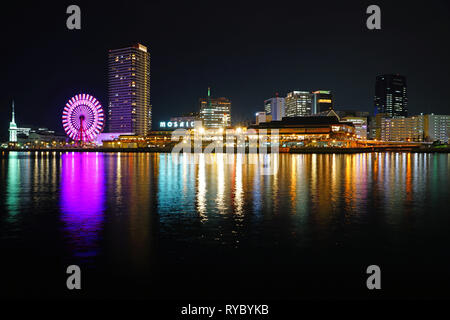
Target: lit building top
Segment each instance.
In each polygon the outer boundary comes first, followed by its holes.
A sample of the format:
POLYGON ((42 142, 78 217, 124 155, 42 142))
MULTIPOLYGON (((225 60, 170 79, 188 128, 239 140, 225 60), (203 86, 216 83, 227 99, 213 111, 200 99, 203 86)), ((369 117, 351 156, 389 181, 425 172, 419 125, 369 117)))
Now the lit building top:
POLYGON ((210 92, 210 88, 208 88, 208 98, 200 98, 199 102, 200 108, 199 116, 205 128, 225 128, 231 126, 231 101, 226 98, 212 98, 210 92))
POLYGON ((293 91, 288 93, 284 101, 285 115, 287 117, 291 117, 310 116, 312 113, 312 94, 308 91, 293 91))

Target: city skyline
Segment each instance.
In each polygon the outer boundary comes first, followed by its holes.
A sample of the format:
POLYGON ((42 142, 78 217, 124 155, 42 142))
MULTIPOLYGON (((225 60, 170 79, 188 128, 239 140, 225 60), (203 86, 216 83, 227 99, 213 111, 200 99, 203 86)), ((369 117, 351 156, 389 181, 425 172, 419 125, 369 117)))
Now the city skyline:
MULTIPOLYGON (((286 25, 271 29, 267 25, 263 29, 276 36, 280 44, 265 51, 268 37, 262 34, 253 39, 246 50, 215 51, 236 27, 226 28, 214 25, 204 31, 201 37, 196 36, 188 40, 186 33, 202 28, 189 20, 185 31, 179 29, 186 17, 171 29, 155 31, 152 27, 166 18, 169 11, 162 3, 152 8, 161 15, 149 25, 137 19, 126 29, 105 29, 101 14, 95 21, 92 16, 99 13, 100 8, 94 5, 85 5, 82 10, 93 13, 84 17, 83 29, 78 33, 70 32, 65 28, 55 28, 56 18, 42 21, 42 28, 35 31, 35 39, 31 42, 25 42, 19 37, 5 39, 12 47, 25 49, 41 63, 30 68, 30 62, 16 63, 23 55, 20 50, 4 52, 6 59, 18 66, 19 70, 6 69, 8 77, 1 79, 4 90, 0 95, 2 126, 8 126, 8 109, 13 98, 21 112, 16 121, 25 124, 38 124, 61 131, 61 127, 55 114, 68 97, 81 92, 91 92, 106 106, 108 101, 106 77, 107 67, 105 56, 110 48, 122 47, 138 41, 148 45, 152 58, 152 100, 154 123, 167 119, 172 115, 197 110, 198 98, 202 96, 206 87, 212 86, 217 96, 224 96, 233 101, 233 120, 253 119, 255 111, 263 110, 265 100, 279 92, 281 97, 293 90, 313 90, 317 88, 325 88, 333 93, 336 108, 355 109, 373 112, 374 78, 378 75, 386 73, 399 73, 408 77, 409 107, 410 114, 427 113, 446 114, 445 90, 448 80, 442 75, 432 73, 438 65, 445 70, 449 65, 445 58, 448 48, 426 36, 426 30, 434 26, 426 26, 417 41, 421 43, 427 43, 428 47, 419 46, 414 42, 403 43, 402 51, 408 50, 408 54, 396 54, 392 45, 388 51, 379 48, 382 42, 390 43, 402 38, 402 34, 417 26, 412 25, 414 18, 421 14, 440 14, 447 3, 431 3, 424 11, 412 5, 407 15, 400 15, 401 8, 391 4, 383 4, 383 30, 371 33, 364 27, 365 15, 363 5, 343 4, 339 12, 349 21, 347 25, 339 25, 340 18, 331 14, 329 23, 311 29, 300 19, 296 20, 289 15, 285 18, 295 24, 297 28, 287 29, 286 25), (327 43, 333 50, 325 55, 307 45, 292 43, 290 37, 297 29, 307 31, 320 37, 306 36, 305 44, 319 44, 321 48, 327 43), (37 41, 50 31, 58 42, 58 55, 50 57, 50 53, 56 48, 52 41, 37 41), (211 40, 206 47, 196 48, 204 37, 211 40), (26 87, 21 81, 24 70, 32 70, 27 72, 28 81, 26 87), (362 49, 358 50, 351 46, 352 41, 359 41, 362 49), (97 31, 105 34, 105 41, 98 42, 97 31), (394 16, 396 33, 391 36, 394 16), (85 53, 82 49, 83 45, 92 48, 85 53), (42 68, 50 71, 46 78, 42 68), (176 38, 182 46, 172 43, 176 38), (440 50, 430 50, 438 45, 440 50)), ((260 26, 259 18, 269 9, 264 7, 248 16, 251 7, 247 6, 235 17, 240 20, 249 19, 260 26)), ((241 43, 251 30, 245 29, 242 35, 231 38, 235 48, 241 48, 241 43)), ((208 9, 195 6, 187 11, 195 16, 208 9)), ((113 17, 126 16, 126 12, 120 12, 108 7, 108 13, 113 17)), ((56 7, 45 14, 38 8, 34 11, 49 17, 58 11, 56 7)), ((434 34, 445 33, 448 27, 433 29, 434 34)), ((30 31, 26 22, 18 32, 30 31)), ((226 16, 230 9, 224 8, 218 16, 226 16)), ((182 17, 182 8, 177 8, 175 14, 182 17)), ((0 137, 5 141, 7 133, 1 132, 0 137)), ((337 9, 335 4, 330 4, 330 9, 337 9)))
POLYGON ((0 245, 2 253, 1 273, 7 275, 1 289, 3 300, 32 301, 127 301, 145 302, 148 313, 170 318, 211 318, 286 319, 287 310, 298 318, 303 311, 301 304, 315 301, 342 305, 349 315, 348 302, 412 301, 450 299, 450 273, 448 200, 450 181, 450 103, 447 99, 450 69, 449 21, 450 1, 432 0, 424 4, 404 0, 371 2, 351 1, 205 2, 129 1, 119 4, 79 1, 75 3, 11 3, 1 20, 3 73, 0 82, 0 245))

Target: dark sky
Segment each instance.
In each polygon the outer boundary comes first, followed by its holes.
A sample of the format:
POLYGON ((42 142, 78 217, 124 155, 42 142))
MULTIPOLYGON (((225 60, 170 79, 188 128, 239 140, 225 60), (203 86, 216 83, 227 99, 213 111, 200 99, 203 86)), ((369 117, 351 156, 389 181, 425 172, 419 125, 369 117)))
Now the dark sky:
POLYGON ((450 58, 450 6, 447 1, 430 0, 425 2, 397 1, 384 2, 360 1, 269 1, 209 2, 137 1, 128 0, 120 3, 95 1, 85 2, 76 1, 53 3, 42 1, 31 4, 15 1, 15 7, 2 8, 0 21, 1 43, 0 57, 2 62, 0 101, 0 140, 6 140, 11 100, 15 99, 18 126, 26 124, 43 126, 62 131, 60 121, 62 109, 67 99, 76 93, 83 92, 93 94, 107 107, 107 49, 123 47, 138 41, 148 46, 151 54, 151 100, 155 122, 190 111, 197 111, 198 97, 206 95, 207 87, 212 86, 212 96, 224 96, 232 99, 233 121, 253 117, 255 112, 262 109, 263 100, 273 96, 276 91, 283 95, 292 90, 333 90, 337 108, 373 111, 374 78, 379 73, 399 73, 407 76, 410 113, 430 112, 450 114, 449 90, 450 58), (372 31, 366 29, 366 7, 375 2, 382 9, 382 30, 372 31), (71 4, 79 4, 82 14, 82 30, 72 32, 66 28, 66 7, 71 4))

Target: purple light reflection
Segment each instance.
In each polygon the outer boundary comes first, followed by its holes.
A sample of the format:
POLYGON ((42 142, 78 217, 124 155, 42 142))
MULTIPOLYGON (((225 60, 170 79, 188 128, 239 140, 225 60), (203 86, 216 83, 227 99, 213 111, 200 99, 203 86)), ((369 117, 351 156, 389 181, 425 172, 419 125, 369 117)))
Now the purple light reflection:
POLYGON ((105 204, 104 165, 103 154, 91 153, 66 153, 61 156, 61 194, 60 203, 62 215, 61 219, 65 225, 64 231, 67 237, 74 256, 85 258, 90 258, 97 255, 99 248, 98 242, 99 238, 99 234, 103 224, 105 204))

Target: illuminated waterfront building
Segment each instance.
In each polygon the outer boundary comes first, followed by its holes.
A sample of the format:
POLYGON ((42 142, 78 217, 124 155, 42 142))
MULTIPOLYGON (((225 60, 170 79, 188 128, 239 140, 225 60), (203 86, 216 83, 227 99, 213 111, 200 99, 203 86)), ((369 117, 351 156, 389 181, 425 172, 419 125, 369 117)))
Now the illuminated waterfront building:
POLYGON ((226 98, 212 98, 210 94, 210 88, 208 88, 208 97, 199 99, 200 109, 199 116, 205 128, 225 128, 231 126, 231 101, 226 98))
POLYGON ((108 123, 110 132, 119 133, 127 133, 131 132, 140 136, 144 136, 150 133, 152 122, 152 110, 150 102, 150 55, 146 47, 141 44, 137 44, 130 47, 111 50, 109 52, 109 88, 108 123))
POLYGON ((387 118, 390 117, 386 114, 382 113, 379 113, 374 116, 369 117, 368 120, 368 138, 374 140, 381 140, 381 123, 383 118, 387 118))
POLYGON ((312 94, 307 91, 293 91, 288 93, 285 99, 285 117, 294 117, 311 116, 312 112, 312 94))
POLYGON ((315 116, 324 117, 333 117, 337 118, 340 122, 347 123, 352 123, 355 129, 355 138, 362 140, 367 140, 367 130, 368 132, 367 119, 369 119, 365 116, 356 116, 356 114, 361 115, 366 113, 355 111, 337 111, 332 109, 328 109, 330 110, 320 112, 320 113, 315 116))
POLYGON ((312 92, 312 114, 316 114, 330 110, 332 110, 334 105, 333 102, 333 97, 331 91, 319 90, 317 91, 312 92))
POLYGON ((324 146, 331 145, 336 143, 342 146, 348 146, 355 141, 355 128, 352 122, 341 122, 338 117, 332 116, 311 116, 307 117, 286 117, 281 121, 264 122, 257 125, 252 125, 247 129, 252 129, 261 134, 261 130, 266 134, 271 135, 274 129, 279 138, 280 146, 285 147, 291 147, 300 146, 311 143, 324 146))
POLYGON ((381 140, 386 141, 402 141, 406 142, 410 141, 415 142, 423 142, 425 134, 424 118, 423 114, 418 116, 406 117, 385 117, 381 118, 381 140))
POLYGON ((341 118, 340 117, 340 121, 345 122, 349 122, 353 124, 355 128, 355 134, 358 139, 365 140, 367 139, 367 117, 346 116, 341 118))
POLYGON ((285 99, 281 97, 278 97, 278 94, 276 94, 276 97, 268 99, 264 101, 264 108, 266 115, 271 115, 272 119, 273 120, 277 121, 282 119, 285 115, 285 99))
POLYGON ((375 115, 379 113, 386 114, 391 117, 401 116, 406 117, 408 116, 407 99, 407 92, 406 77, 396 74, 387 74, 385 75, 376 76, 375 93, 375 97, 374 101, 375 107, 375 115))
POLYGON ((429 114, 424 116, 424 120, 425 140, 430 142, 439 141, 447 143, 449 142, 450 130, 450 115, 441 115, 429 114))

